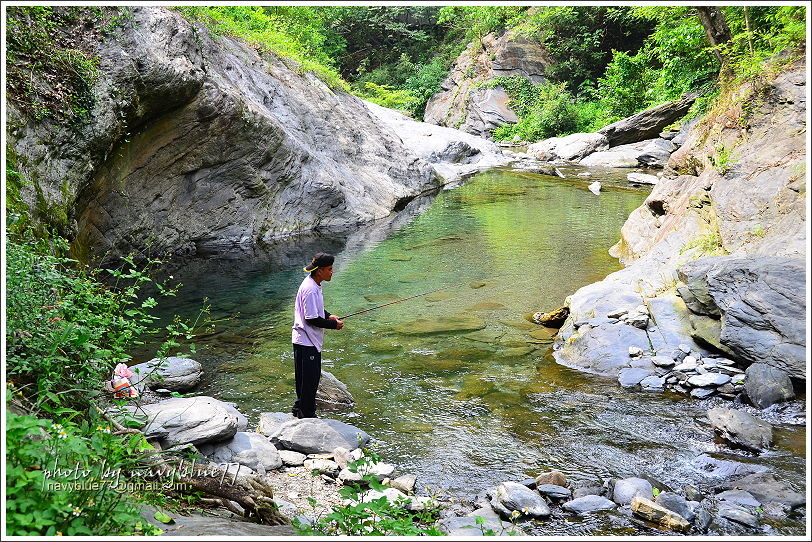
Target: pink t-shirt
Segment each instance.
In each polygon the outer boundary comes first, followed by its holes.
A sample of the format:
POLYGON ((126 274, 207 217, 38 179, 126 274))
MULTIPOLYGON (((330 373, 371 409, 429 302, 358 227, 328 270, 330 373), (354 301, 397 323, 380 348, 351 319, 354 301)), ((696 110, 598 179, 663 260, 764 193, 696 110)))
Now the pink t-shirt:
POLYGON ((292 330, 292 343, 306 346, 314 346, 318 351, 322 352, 324 329, 308 325, 305 320, 325 316, 322 288, 308 275, 303 281, 298 290, 294 308, 294 324, 292 330))

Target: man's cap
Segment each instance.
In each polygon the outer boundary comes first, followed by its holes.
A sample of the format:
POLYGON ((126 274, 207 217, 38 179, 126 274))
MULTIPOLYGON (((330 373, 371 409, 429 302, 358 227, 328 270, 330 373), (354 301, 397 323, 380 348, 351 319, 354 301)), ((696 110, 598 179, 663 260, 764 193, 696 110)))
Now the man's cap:
POLYGON ((327 267, 334 264, 334 256, 330 254, 326 253, 317 253, 312 259, 311 263, 303 268, 304 271, 309 273, 314 271, 320 268, 327 267))

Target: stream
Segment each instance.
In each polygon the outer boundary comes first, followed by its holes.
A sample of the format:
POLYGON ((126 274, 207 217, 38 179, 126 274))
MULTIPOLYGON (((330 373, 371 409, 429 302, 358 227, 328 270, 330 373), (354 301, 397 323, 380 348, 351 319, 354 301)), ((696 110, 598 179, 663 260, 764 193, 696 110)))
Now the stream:
MULTIPOLYGON (((551 355, 551 333, 528 321, 526 315, 563 306, 566 296, 621 267, 606 251, 616 242, 625 219, 645 199, 650 189, 628 186, 624 174, 599 178, 605 187, 598 197, 586 188, 595 178, 564 179, 501 168, 478 174, 462 186, 413 203, 393 219, 342 234, 305 236, 293 244, 281 241, 260 257, 193 261, 173 273, 184 285, 177 296, 162 304, 163 314, 195 319, 204 301, 209 304, 217 327, 197 341, 196 359, 204 365, 204 381, 198 392, 236 403, 254 426, 261 412, 289 411, 295 396, 290 340, 294 294, 305 275, 301 269, 316 251, 335 253, 334 280, 323 284, 326 310, 342 315, 447 286, 445 290, 349 318, 342 331, 326 331, 323 367, 347 385, 357 403, 351 411, 319 413, 355 425, 371 435, 377 452, 402 473, 416 474, 421 494, 437 492, 468 499, 507 480, 520 481, 556 469, 574 483, 647 475, 679 491, 686 483, 705 488, 717 481, 692 462, 700 454, 769 466, 777 478, 797 483, 796 491, 805 492, 805 426, 779 426, 775 449, 759 458, 727 452, 715 440, 704 414, 709 407, 730 405, 722 399, 694 400, 677 394, 632 392, 619 388, 617 380, 586 374, 556 364, 551 355), (464 328, 445 331, 438 323, 464 328)), ((617 535, 650 532, 621 514, 611 521, 594 515, 521 526, 531 535, 617 535)), ((802 534, 805 518, 793 518, 783 524, 764 522, 765 534, 802 534)))

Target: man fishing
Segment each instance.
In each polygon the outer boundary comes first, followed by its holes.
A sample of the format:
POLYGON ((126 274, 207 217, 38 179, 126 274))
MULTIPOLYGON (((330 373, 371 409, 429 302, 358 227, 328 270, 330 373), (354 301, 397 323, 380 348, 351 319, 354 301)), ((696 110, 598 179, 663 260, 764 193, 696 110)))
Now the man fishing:
POLYGON ((332 279, 334 256, 326 253, 318 253, 313 258, 310 264, 302 269, 309 274, 303 281, 298 290, 295 302, 292 338, 294 357, 296 392, 297 398, 292 409, 293 415, 298 418, 315 418, 315 399, 321 374, 321 352, 323 344, 324 329, 343 329, 343 321, 325 310, 321 284, 332 279))

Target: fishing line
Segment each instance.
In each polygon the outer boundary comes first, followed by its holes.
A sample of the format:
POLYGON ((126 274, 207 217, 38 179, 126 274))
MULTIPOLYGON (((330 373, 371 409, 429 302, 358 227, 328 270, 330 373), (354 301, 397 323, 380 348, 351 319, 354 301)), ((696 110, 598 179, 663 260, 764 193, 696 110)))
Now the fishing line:
POLYGON ((381 308, 390 305, 402 302, 408 300, 423 296, 450 288, 457 285, 452 285, 447 286, 426 292, 405 298, 394 301, 370 308, 355 312, 345 316, 338 318, 341 320, 357 315, 381 308))

